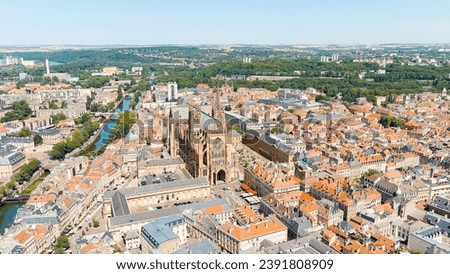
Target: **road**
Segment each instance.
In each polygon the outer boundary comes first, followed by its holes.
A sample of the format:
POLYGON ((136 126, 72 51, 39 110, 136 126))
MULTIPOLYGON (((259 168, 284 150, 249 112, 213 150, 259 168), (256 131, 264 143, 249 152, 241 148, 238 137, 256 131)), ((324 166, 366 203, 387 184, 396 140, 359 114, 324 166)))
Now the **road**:
POLYGON ((226 185, 225 184, 219 185, 211 186, 211 191, 213 196, 217 198, 221 198, 227 197, 230 202, 232 207, 235 207, 241 205, 246 204, 245 200, 240 197, 240 196, 243 192, 240 188, 240 181, 236 181, 226 185))
POLYGON ((106 231, 106 221, 102 217, 101 211, 102 209, 102 203, 97 203, 89 209, 87 214, 79 224, 74 227, 74 232, 75 234, 69 237, 70 246, 73 253, 78 253, 76 246, 76 240, 82 237, 84 232, 86 235, 98 233, 106 231), (95 219, 99 222, 100 226, 95 229, 92 225, 92 220, 95 219))

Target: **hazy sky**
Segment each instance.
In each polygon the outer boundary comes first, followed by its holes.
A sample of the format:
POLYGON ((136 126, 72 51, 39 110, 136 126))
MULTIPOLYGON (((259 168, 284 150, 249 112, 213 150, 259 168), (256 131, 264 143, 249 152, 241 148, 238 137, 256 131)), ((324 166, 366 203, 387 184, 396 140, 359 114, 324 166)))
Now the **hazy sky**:
POLYGON ((86 45, 125 44, 141 45, 158 44, 274 44, 361 43, 450 43, 450 0, 444 0, 318 0, 305 1, 270 0, 228 0, 223 1, 209 0, 55 0, 0 0, 0 45, 81 44, 86 45))

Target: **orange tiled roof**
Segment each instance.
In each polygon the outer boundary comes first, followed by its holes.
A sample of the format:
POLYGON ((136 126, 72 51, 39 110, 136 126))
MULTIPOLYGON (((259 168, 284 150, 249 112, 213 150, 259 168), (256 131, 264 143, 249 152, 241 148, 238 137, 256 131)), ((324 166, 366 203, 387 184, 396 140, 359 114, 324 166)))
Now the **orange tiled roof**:
POLYGON ((353 111, 365 113, 369 113, 371 108, 373 107, 366 105, 352 105, 348 107, 348 109, 353 111))
POLYGON ((101 179, 101 178, 103 175, 103 173, 99 171, 92 171, 94 172, 90 172, 86 177, 86 179, 93 180, 97 180, 101 179))
POLYGON ((34 237, 36 241, 38 241, 44 237, 47 233, 48 231, 47 227, 41 224, 37 224, 35 228, 35 233, 34 237))
POLYGON ((209 85, 208 85, 204 83, 199 83, 196 88, 201 89, 205 89, 209 88, 209 85))
POLYGON ((393 170, 393 171, 386 172, 383 174, 387 179, 391 179, 402 178, 404 177, 402 173, 401 172, 397 170, 393 170))
POLYGON ((14 238, 14 240, 16 240, 22 244, 26 243, 32 236, 32 235, 25 231, 22 231, 18 233, 14 238))
POLYGON ((0 132, 5 133, 9 131, 2 125, 0 125, 0 132))
POLYGON ((327 240, 329 241, 332 237, 336 236, 336 234, 332 231, 328 229, 324 229, 322 232, 322 236, 327 240))
POLYGON ((211 206, 206 207, 205 206, 204 211, 210 214, 219 214, 224 212, 224 209, 222 205, 213 205, 211 206))
POLYGON ((349 197, 348 197, 347 193, 343 192, 342 191, 339 195, 339 201, 345 205, 349 206, 349 205, 353 204, 353 203, 349 197))
POLYGON ((360 161, 361 164, 366 164, 378 161, 380 161, 384 160, 383 156, 379 154, 375 154, 373 155, 369 155, 365 156, 355 157, 356 158, 360 161))
POLYGON ((254 224, 250 224, 245 226, 238 226, 230 222, 229 221, 220 227, 219 228, 221 231, 240 241, 248 240, 254 238, 260 237, 266 235, 287 230, 286 226, 279 220, 276 218, 271 219, 273 220, 267 219, 265 221, 254 224))
POLYGON ((96 243, 89 243, 79 250, 79 253, 82 254, 87 254, 91 251, 98 247, 99 247, 100 244, 96 243))
POLYGON ((69 208, 72 204, 74 201, 74 199, 70 197, 66 197, 63 201, 64 206, 67 208, 69 208))
POLYGON ((377 240, 374 244, 374 246, 379 247, 384 247, 387 252, 392 253, 394 250, 395 242, 391 239, 385 236, 378 233, 375 233, 371 236, 377 240))
POLYGON ((244 221, 248 223, 254 222, 258 219, 258 215, 251 207, 246 205, 244 205, 237 207, 235 210, 236 214, 244 221))
POLYGON ((359 242, 355 240, 351 240, 349 244, 344 247, 344 249, 353 254, 372 254, 372 252, 365 247, 359 242))
POLYGON ((313 202, 309 203, 305 203, 301 205, 300 206, 299 210, 305 214, 309 214, 313 212, 317 212, 319 207, 317 203, 316 202, 313 202))
POLYGON ((337 235, 341 236, 341 237, 346 239, 347 238, 349 237, 348 233, 341 230, 335 226, 333 225, 332 225, 327 228, 327 229, 331 231, 337 235))
POLYGON ((389 213, 391 213, 391 215, 394 211, 391 205, 387 203, 383 204, 381 204, 377 206, 376 205, 373 209, 377 212, 379 212, 383 211, 389 213))
POLYGON ((372 119, 380 120, 381 119, 381 115, 376 113, 372 113, 368 115, 367 118, 372 119))
POLYGON ((48 194, 50 195, 43 195, 31 196, 27 202, 28 204, 37 203, 55 202, 56 200, 56 195, 48 194))

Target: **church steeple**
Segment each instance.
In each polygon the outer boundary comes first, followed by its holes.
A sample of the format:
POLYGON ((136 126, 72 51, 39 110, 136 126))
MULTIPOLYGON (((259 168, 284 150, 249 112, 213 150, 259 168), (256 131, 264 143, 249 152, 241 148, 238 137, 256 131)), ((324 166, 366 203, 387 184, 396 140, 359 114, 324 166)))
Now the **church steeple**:
POLYGON ((214 90, 215 96, 215 100, 214 105, 215 109, 217 109, 222 108, 221 101, 220 103, 221 99, 222 91, 223 90, 217 89, 214 90))
POLYGON ((221 103, 221 98, 223 91, 222 89, 216 89, 214 90, 215 96, 215 101, 213 105, 213 117, 221 123, 221 127, 225 129, 226 128, 225 111, 225 110, 222 104, 221 103))

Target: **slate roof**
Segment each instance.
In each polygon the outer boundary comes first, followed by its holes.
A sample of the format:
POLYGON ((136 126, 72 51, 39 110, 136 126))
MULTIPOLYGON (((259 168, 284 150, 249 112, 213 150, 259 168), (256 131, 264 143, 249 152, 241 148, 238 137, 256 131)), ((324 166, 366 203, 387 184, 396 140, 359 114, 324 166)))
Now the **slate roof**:
POLYGON ((124 194, 120 191, 115 191, 115 192, 112 197, 112 204, 111 202, 113 216, 116 216, 129 215, 131 212, 129 208, 127 200, 124 194))
POLYGON ((204 239, 200 241, 199 241, 174 252, 172 253, 175 254, 219 254, 221 253, 219 249, 208 239, 204 239))
POLYGON ((25 155, 22 152, 14 151, 11 150, 11 147, 7 146, 0 146, 0 165, 13 165, 19 162, 24 159, 25 159, 25 155))
MULTIPOLYGON (((122 189, 119 191, 121 192, 127 197, 131 197, 135 196, 144 195, 150 193, 160 192, 165 191, 181 189, 192 187, 209 186, 208 178, 204 177, 199 178, 187 179, 167 182, 159 184, 153 184, 137 187, 122 189)), ((117 191, 106 191, 104 194, 104 198, 107 199, 113 198, 114 193, 120 190, 115 190, 117 191)))
POLYGON ((186 210, 199 210, 207 206, 223 204, 228 204, 227 200, 224 198, 220 199, 217 199, 205 201, 184 205, 174 207, 170 207, 159 209, 153 211, 149 211, 136 213, 132 213, 128 215, 114 216, 109 219, 109 228, 118 227, 125 225, 148 222, 157 219, 166 217, 170 215, 179 214, 186 210))

